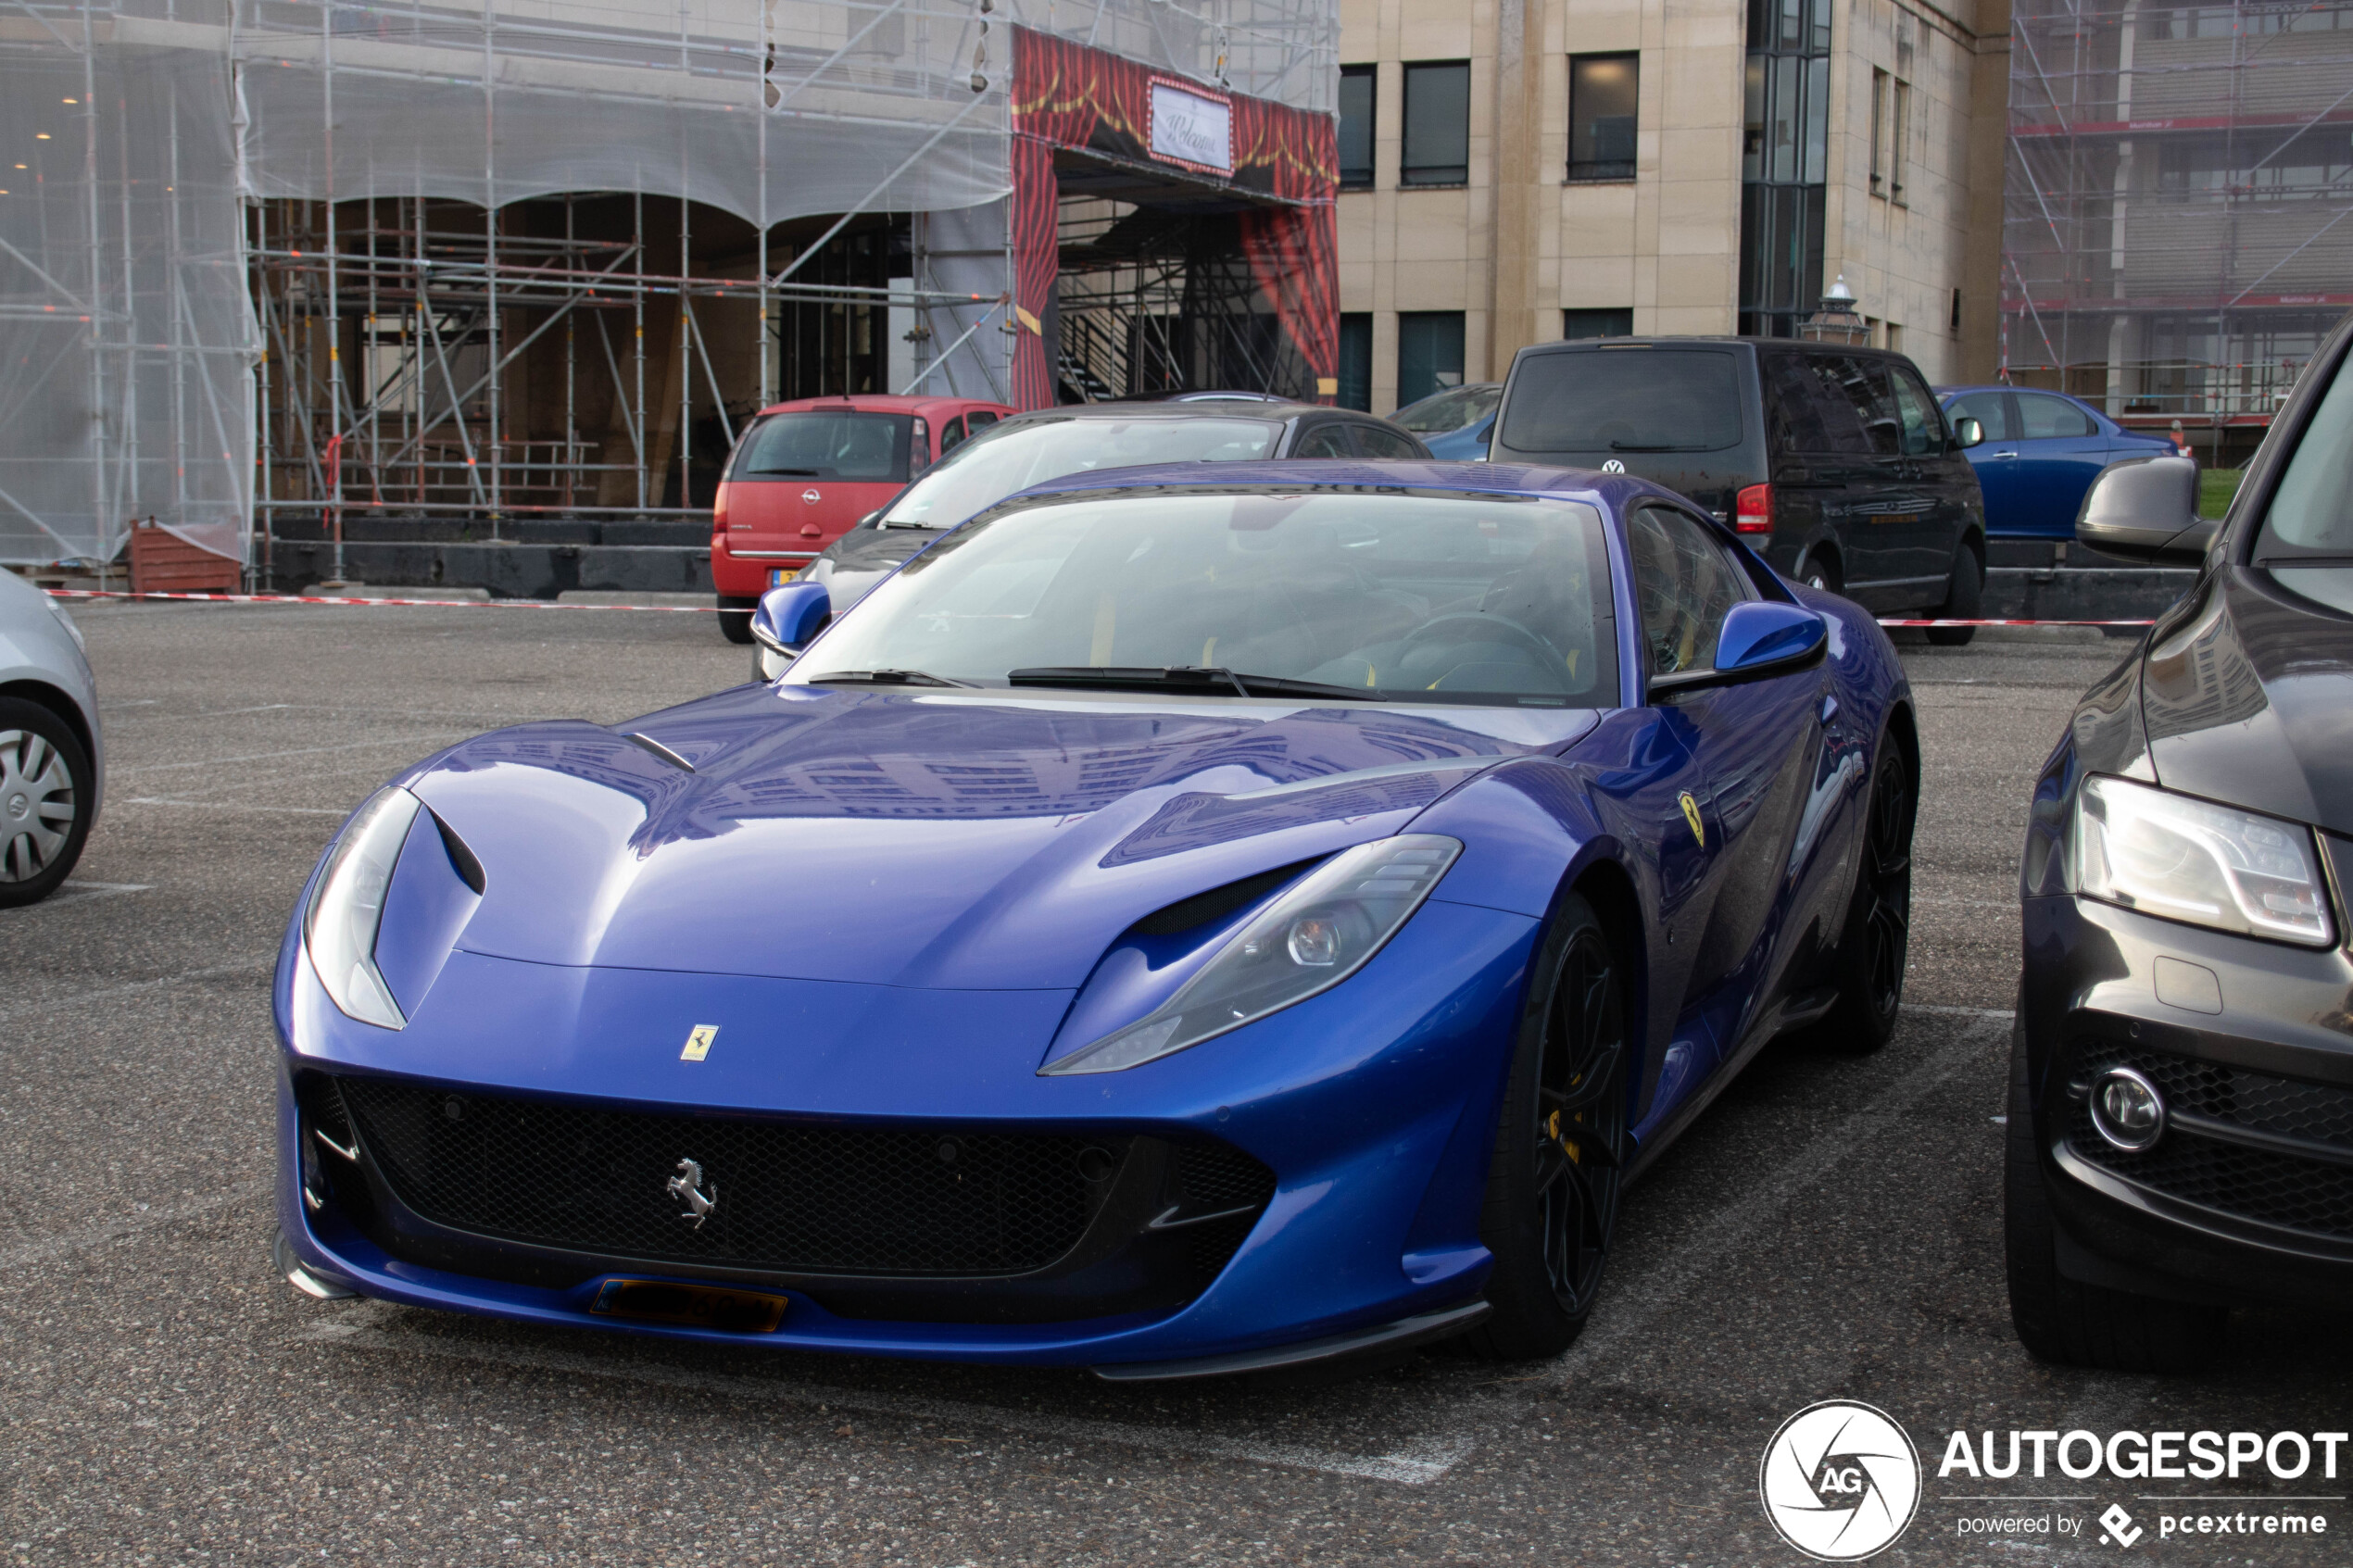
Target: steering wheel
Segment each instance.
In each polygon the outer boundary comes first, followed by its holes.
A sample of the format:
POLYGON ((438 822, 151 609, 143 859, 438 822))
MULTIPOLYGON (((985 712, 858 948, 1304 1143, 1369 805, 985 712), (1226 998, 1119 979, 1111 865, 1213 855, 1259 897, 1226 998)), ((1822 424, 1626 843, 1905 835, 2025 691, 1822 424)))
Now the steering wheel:
MULTIPOLYGON (((1434 639, 1448 628, 1459 625, 1475 627, 1483 632, 1501 630, 1510 633, 1508 640, 1515 640, 1536 658, 1538 668, 1550 671, 1564 664, 1560 655, 1534 632, 1511 619, 1494 615, 1456 613, 1439 617, 1412 631, 1404 640, 1398 656, 1400 662, 1418 646, 1434 639)), ((1472 640, 1493 641, 1500 639, 1481 637, 1472 640)))

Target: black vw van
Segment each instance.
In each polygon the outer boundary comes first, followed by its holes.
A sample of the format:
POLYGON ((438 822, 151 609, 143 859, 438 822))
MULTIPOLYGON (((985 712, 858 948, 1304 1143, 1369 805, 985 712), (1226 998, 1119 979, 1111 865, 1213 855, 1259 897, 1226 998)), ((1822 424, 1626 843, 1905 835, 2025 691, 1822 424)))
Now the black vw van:
MULTIPOLYGON (((1509 371, 1490 450, 1491 460, 1628 471, 1678 491, 1729 523, 1784 575, 1843 594, 1881 613, 1922 612, 1964 619, 1978 615, 1984 575, 1984 513, 1979 485, 1962 450, 1982 436, 1970 419, 1952 432, 1919 370, 1901 354, 1864 347, 1785 340, 1728 337, 1625 337, 1556 343, 1520 349, 1509 371)), ((1931 629, 1932 642, 1966 644, 1973 628, 1931 629)))

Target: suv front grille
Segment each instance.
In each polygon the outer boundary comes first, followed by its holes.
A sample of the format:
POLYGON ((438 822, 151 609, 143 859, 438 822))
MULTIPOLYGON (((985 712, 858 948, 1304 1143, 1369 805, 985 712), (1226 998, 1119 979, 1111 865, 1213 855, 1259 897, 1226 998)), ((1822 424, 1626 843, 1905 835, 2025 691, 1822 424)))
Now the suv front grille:
POLYGON ((1076 1246, 1111 1184, 1101 1175, 1126 1155, 1127 1138, 806 1124, 729 1115, 658 1114, 490 1097, 371 1077, 337 1081, 365 1150, 399 1199, 424 1219, 452 1229, 550 1248, 785 1273, 971 1276, 1022 1274, 1051 1264, 1076 1246), (683 1159, 701 1166, 701 1190, 717 1200, 698 1229, 666 1185, 683 1159))
POLYGON ((2087 1048, 2078 1060, 2075 1080, 2087 1085, 2110 1066, 2129 1066, 2149 1078, 2172 1110, 2253 1132, 2298 1140, 2311 1154, 2245 1147, 2173 1123, 2154 1148, 2138 1154, 2118 1149, 2101 1138, 2092 1124, 2088 1098, 2076 1102, 2068 1119, 2067 1135, 2070 1149, 2087 1161, 2165 1195, 2247 1220, 2330 1237, 2353 1238, 2353 1090, 2315 1085, 2195 1059, 2102 1045, 2087 1048))

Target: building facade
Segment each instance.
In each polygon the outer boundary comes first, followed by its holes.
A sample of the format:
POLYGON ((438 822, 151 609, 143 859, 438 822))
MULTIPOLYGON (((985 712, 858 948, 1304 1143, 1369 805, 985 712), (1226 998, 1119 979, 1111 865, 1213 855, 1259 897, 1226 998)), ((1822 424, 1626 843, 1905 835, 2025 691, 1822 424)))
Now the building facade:
POLYGON ((2005 0, 1948 6, 1897 0, 1341 0, 1340 263, 1341 401, 1386 412, 1449 384, 1501 379, 1517 347, 1563 337, 1632 332, 1789 334, 1843 273, 1881 343, 1906 351, 1937 382, 1990 376, 1996 361, 2008 12, 2005 0))
POLYGON ((2163 429, 2179 420, 2201 456, 2233 464, 2251 449, 2320 340, 2353 301, 2353 6, 2321 4, 2061 6, 2053 0, 2021 0, 2011 62, 2009 185, 2005 234, 2004 368, 2020 383, 2057 387, 2095 401, 2123 423, 2163 429))

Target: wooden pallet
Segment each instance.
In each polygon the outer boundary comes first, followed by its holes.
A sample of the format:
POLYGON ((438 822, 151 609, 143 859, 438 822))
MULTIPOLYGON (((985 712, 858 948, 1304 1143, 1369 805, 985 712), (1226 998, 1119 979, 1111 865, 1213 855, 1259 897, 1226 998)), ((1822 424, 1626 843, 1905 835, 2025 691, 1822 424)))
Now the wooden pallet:
POLYGON ((132 592, 237 592, 243 589, 243 567, 236 559, 195 546, 151 521, 133 525, 131 540, 131 583, 132 592))

